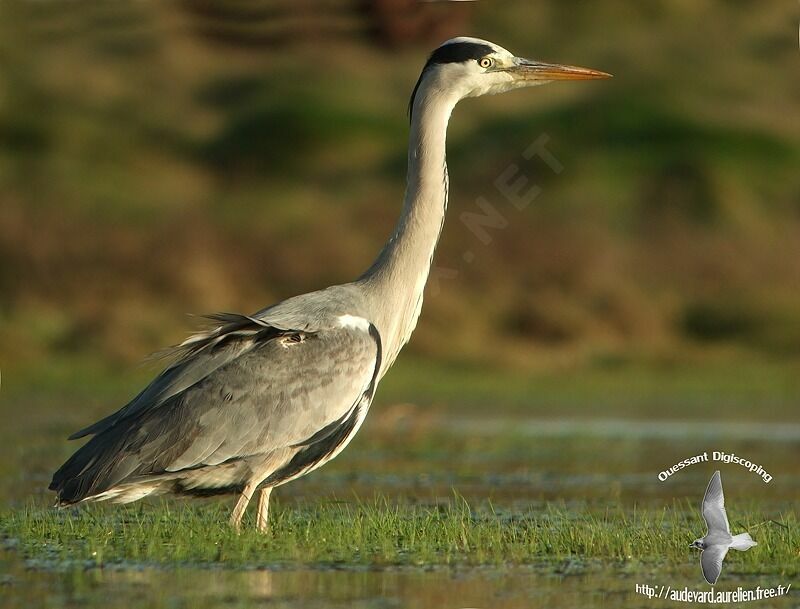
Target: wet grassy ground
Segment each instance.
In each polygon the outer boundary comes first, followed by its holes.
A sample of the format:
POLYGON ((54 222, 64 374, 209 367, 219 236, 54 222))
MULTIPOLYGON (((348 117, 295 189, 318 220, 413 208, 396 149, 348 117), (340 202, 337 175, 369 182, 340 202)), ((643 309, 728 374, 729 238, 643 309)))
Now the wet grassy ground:
POLYGON ((529 607, 532 602, 550 606, 644 606, 634 586, 644 583, 707 589, 700 577, 698 554, 686 546, 706 530, 697 508, 711 472, 721 469, 733 532, 749 530, 760 545, 746 553, 730 552, 718 589, 786 586, 797 574, 800 561, 796 506, 800 491, 797 377, 791 367, 738 366, 735 370, 687 368, 641 374, 629 369, 596 370, 570 379, 477 375, 474 371, 409 362, 392 375, 357 439, 340 457, 314 474, 279 489, 274 495, 269 534, 254 532, 251 513, 240 536, 226 528, 231 501, 162 499, 122 507, 102 506, 60 511, 50 510, 49 476, 76 445, 63 440, 68 433, 119 404, 135 387, 122 387, 98 373, 96 382, 79 375, 34 386, 7 382, 1 403, 5 424, 0 432, 0 529, 4 596, 13 608, 37 599, 42 606, 107 606, 110 598, 125 599, 124 607, 194 606, 198 598, 208 599, 209 606, 256 606, 268 600, 275 606, 422 607, 460 606, 529 607), (734 453, 761 465, 774 477, 769 483, 738 465, 713 462, 689 467, 661 482, 657 474, 680 460, 705 451, 734 453))
MULTIPOLYGON (((239 535, 226 526, 226 511, 216 506, 178 506, 168 503, 152 506, 125 507, 111 511, 87 508, 73 513, 32 508, 3 515, 2 532, 11 547, 28 557, 30 566, 62 570, 73 567, 124 567, 139 564, 168 566, 183 565, 267 568, 313 565, 318 567, 457 566, 473 565, 496 566, 527 565, 553 572, 588 572, 602 565, 632 571, 685 563, 693 554, 686 549, 691 536, 705 531, 697 509, 683 501, 661 509, 558 503, 496 506, 487 502, 475 507, 459 496, 433 504, 412 505, 382 498, 334 500, 274 507, 270 532, 259 534, 252 524, 239 535)), ((759 543, 756 550, 731 557, 727 571, 735 574, 796 576, 800 567, 795 551, 800 545, 800 534, 792 507, 750 501, 733 512, 735 529, 752 531, 759 543)))

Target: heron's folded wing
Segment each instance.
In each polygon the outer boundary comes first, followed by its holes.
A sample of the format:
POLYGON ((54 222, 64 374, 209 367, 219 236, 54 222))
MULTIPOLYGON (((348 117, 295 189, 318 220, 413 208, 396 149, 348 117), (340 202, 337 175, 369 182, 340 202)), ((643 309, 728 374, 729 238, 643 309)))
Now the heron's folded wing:
POLYGON ((704 577, 709 584, 715 584, 721 572, 723 561, 729 549, 723 545, 715 545, 707 548, 701 554, 701 566, 704 577))
POLYGON ((312 438, 318 438, 354 409, 367 393, 371 398, 380 364, 380 338, 374 326, 331 326, 313 333, 294 332, 238 337, 230 343, 217 343, 214 349, 222 349, 225 354, 215 354, 212 349, 187 356, 184 363, 191 370, 193 357, 212 364, 208 373, 190 383, 175 379, 173 387, 185 386, 178 391, 155 392, 159 400, 151 405, 141 401, 148 391, 141 393, 135 408, 121 413, 70 458, 54 476, 51 487, 57 490, 67 484, 76 489, 71 495, 71 502, 102 492, 130 477, 179 471, 267 453, 277 449, 301 445, 312 438))
POLYGON ((105 431, 122 419, 159 407, 174 396, 186 390, 220 368, 253 348, 259 343, 287 332, 287 328, 280 328, 248 316, 224 313, 211 316, 219 325, 208 331, 194 334, 180 345, 170 350, 166 355, 174 355, 177 361, 168 367, 124 407, 108 416, 71 435, 68 439, 75 439, 105 431))
POLYGON ((702 512, 708 528, 708 533, 723 531, 729 534, 730 532, 729 525, 724 504, 724 496, 721 481, 720 472, 716 470, 709 483, 705 493, 702 505, 702 512))
POLYGON ((181 427, 183 453, 177 454, 171 450, 158 460, 156 466, 171 471, 202 465, 214 465, 229 460, 320 440, 350 414, 365 394, 372 395, 380 362, 380 346, 377 331, 354 328, 327 329, 297 340, 289 337, 272 340, 237 358, 184 393, 174 411, 164 415, 164 425, 181 427))

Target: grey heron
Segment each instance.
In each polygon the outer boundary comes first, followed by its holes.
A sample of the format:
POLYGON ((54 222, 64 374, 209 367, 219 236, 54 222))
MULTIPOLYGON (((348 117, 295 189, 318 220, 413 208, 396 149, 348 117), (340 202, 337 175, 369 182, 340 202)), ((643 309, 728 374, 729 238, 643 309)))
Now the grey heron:
POLYGON ((57 493, 57 505, 66 506, 88 501, 129 502, 164 492, 204 496, 231 493, 239 495, 230 523, 238 529, 251 497, 259 490, 257 528, 266 529, 271 489, 308 473, 342 452, 363 423, 378 384, 409 339, 420 314, 424 290, 443 223, 448 199, 448 177, 445 155, 446 127, 458 100, 561 80, 601 79, 611 75, 590 69, 525 60, 490 42, 461 36, 445 42, 430 55, 414 88, 409 105, 411 127, 408 155, 408 176, 402 214, 392 234, 372 265, 356 281, 290 298, 251 315, 217 314, 212 329, 192 335, 176 348, 175 360, 123 408, 72 435, 70 439, 93 436, 56 471, 49 488, 57 493))

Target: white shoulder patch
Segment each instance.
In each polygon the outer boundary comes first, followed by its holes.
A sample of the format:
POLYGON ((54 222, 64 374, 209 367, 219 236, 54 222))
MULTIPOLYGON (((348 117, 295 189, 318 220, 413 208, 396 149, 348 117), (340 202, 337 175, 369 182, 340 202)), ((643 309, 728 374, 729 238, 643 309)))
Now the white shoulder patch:
POLYGON ((339 326, 345 328, 358 329, 365 332, 369 332, 370 322, 366 319, 362 317, 346 314, 338 317, 339 326))

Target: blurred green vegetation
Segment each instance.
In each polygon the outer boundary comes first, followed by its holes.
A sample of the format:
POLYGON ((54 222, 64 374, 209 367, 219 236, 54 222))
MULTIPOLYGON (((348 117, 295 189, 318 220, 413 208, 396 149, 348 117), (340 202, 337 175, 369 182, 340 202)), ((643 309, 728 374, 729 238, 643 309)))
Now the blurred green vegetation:
MULTIPOLYGON (((281 30, 281 36, 260 38, 260 28, 279 27, 252 14, 229 31, 205 3, 109 2, 11 2, 0 4, 0 361, 7 384, 17 378, 33 386, 51 362, 103 360, 121 369, 185 335, 184 312, 251 311, 292 294, 350 280, 366 268, 392 229, 403 196, 407 98, 431 44, 386 49, 369 35, 281 30)), ((800 368, 800 95, 795 8, 788 3, 700 1, 571 3, 518 1, 476 3, 464 34, 485 37, 522 55, 603 69, 616 75, 612 82, 554 85, 498 98, 466 101, 456 110, 450 132, 451 211, 435 263, 458 273, 427 293, 424 315, 409 349, 419 358, 434 358, 465 366, 506 366, 528 374, 636 364, 636 369, 726 361, 734 375, 738 361, 776 362, 785 381, 800 368), (485 196, 511 221, 484 246, 458 219, 485 196), (512 163, 542 192, 525 211, 516 211, 493 184, 512 163), (564 170, 559 175, 539 160, 524 161, 522 152, 542 134, 564 170)))

